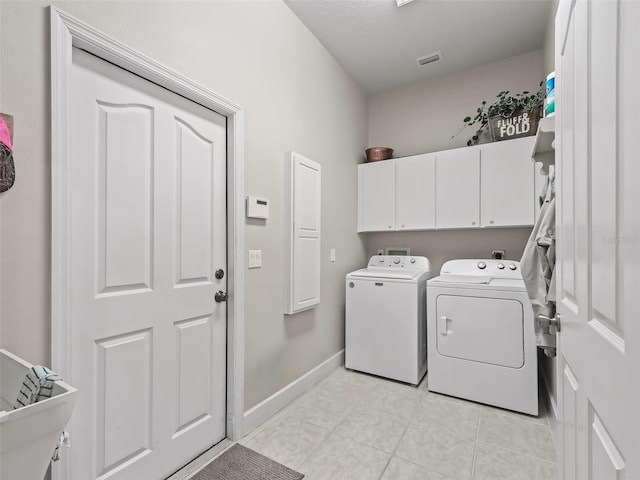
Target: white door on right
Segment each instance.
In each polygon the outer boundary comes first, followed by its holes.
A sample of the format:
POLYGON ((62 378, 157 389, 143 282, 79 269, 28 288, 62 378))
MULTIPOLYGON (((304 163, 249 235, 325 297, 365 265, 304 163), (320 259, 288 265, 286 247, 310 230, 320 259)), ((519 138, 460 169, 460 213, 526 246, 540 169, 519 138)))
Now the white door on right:
POLYGON ((640 478, 636 463, 639 455, 638 438, 638 370, 640 309, 638 305, 640 289, 640 222, 638 192, 640 184, 637 150, 638 76, 639 71, 637 26, 640 22, 640 2, 633 0, 568 0, 560 2, 556 19, 556 137, 558 258, 557 263, 557 304, 562 323, 559 338, 558 373, 558 393, 561 427, 559 434, 561 479, 566 480, 630 480, 640 478))

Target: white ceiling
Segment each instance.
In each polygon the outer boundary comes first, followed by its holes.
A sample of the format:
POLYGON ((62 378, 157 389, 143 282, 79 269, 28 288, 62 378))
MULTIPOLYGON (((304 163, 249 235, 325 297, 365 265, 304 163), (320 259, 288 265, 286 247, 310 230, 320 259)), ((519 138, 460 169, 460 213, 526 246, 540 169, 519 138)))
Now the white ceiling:
POLYGON ((432 77, 446 74, 542 48, 550 7, 551 0, 417 0, 397 8, 395 0, 284 0, 288 6, 367 93, 375 93, 424 81, 432 77), (437 51, 441 52, 443 60, 423 67, 418 66, 415 59, 437 51))

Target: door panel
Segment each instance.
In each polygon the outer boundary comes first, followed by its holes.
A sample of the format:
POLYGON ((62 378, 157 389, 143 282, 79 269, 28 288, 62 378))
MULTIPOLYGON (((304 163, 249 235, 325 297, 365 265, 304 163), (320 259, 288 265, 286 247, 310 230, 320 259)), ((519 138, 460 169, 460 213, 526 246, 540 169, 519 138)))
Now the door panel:
POLYGON ((603 480, 618 480, 621 471, 624 470, 625 463, 619 451, 598 415, 594 411, 591 426, 591 436, 590 440, 591 448, 591 465, 592 479, 603 480))
POLYGON ((577 471, 577 455, 576 448, 578 443, 577 420, 577 408, 579 384, 569 367, 565 366, 562 379, 563 389, 562 395, 564 400, 562 406, 563 409, 561 413, 563 422, 564 450, 564 454, 562 458, 562 468, 558 470, 563 471, 562 480, 578 480, 577 471))
POLYGON ((96 211, 99 246, 97 276, 98 293, 102 293, 145 288, 151 288, 152 238, 151 231, 152 185, 153 113, 148 106, 125 104, 106 104, 98 102, 97 162, 98 176, 96 211))
POLYGON ((215 195, 214 173, 213 168, 214 164, 215 140, 198 131, 196 127, 177 117, 175 123, 177 139, 176 160, 176 201, 178 206, 176 224, 178 231, 176 242, 178 265, 176 270, 179 274, 177 280, 179 284, 198 281, 211 281, 213 277, 212 250, 213 242, 212 233, 213 221, 212 194, 215 195))
POLYGON ((152 370, 151 345, 151 330, 146 330, 96 342, 98 349, 97 375, 98 391, 98 406, 97 410, 98 430, 98 438, 102 439, 98 462, 98 473, 103 476, 126 462, 150 452, 152 447, 151 416, 151 388, 152 380, 149 374, 152 370))
POLYGON ((225 437, 226 305, 213 300, 216 290, 226 290, 226 279, 215 279, 213 273, 216 268, 226 269, 226 127, 224 117, 74 47, 71 83, 71 241, 74 246, 71 266, 70 371, 64 377, 81 392, 69 429, 72 440, 70 479, 86 480, 106 477, 116 480, 164 478, 225 437))

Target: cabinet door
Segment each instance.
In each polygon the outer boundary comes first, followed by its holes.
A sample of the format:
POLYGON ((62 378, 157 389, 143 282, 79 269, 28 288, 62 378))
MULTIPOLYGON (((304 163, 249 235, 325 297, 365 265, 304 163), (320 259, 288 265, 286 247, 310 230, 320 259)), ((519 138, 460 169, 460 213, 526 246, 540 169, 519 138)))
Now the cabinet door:
POLYGON ((439 152, 436 155, 436 227, 440 229, 457 228, 473 228, 479 226, 480 155, 480 151, 476 146, 454 150, 439 152))
POLYGON ((395 160, 387 160, 377 162, 358 165, 358 232, 373 231, 390 231, 395 229, 395 160))
POLYGON ((435 154, 423 154, 396 160, 396 210, 397 230, 435 229, 435 154))
POLYGON ((530 160, 535 136, 494 143, 481 147, 481 227, 512 226, 533 225, 535 205, 534 200, 534 163, 530 160))
POLYGON ((285 314, 292 314, 314 307, 320 303, 320 257, 321 235, 321 165, 292 151, 287 153, 287 192, 288 196, 286 224, 288 234, 287 269, 287 281, 285 287, 285 314))

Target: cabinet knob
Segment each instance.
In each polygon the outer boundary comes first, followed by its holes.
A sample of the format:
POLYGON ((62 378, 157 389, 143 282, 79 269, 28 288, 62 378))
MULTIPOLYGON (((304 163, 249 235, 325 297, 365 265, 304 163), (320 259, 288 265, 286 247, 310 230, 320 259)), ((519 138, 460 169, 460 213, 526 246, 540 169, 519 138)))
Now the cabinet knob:
POLYGON ((390 225, 387 227, 390 229, 393 227, 390 225))
POLYGON ((490 220, 489 223, 492 224, 494 223, 494 220, 490 220))
POLYGON ((405 228, 405 225, 403 224, 400 226, 403 228, 405 228))
POLYGON ((476 225, 476 221, 474 221, 470 223, 473 225, 476 225))

